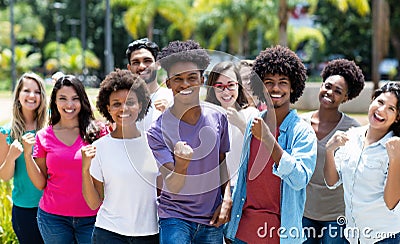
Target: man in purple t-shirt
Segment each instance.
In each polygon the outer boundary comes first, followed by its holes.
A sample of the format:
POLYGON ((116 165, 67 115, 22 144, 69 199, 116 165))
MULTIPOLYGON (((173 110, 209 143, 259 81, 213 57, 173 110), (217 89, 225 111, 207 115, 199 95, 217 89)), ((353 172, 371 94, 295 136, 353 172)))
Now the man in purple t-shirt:
POLYGON ((210 61, 208 54, 198 43, 190 40, 185 42, 177 41, 172 42, 159 53, 159 61, 161 65, 167 72, 168 77, 166 83, 168 88, 172 90, 174 97, 174 105, 165 111, 151 127, 147 132, 148 142, 159 165, 159 169, 163 179, 163 185, 159 201, 160 243, 223 243, 222 225, 229 221, 231 204, 229 177, 225 161, 225 153, 229 151, 228 122, 226 116, 213 106, 205 103, 200 103, 199 92, 204 79, 203 73, 210 61))

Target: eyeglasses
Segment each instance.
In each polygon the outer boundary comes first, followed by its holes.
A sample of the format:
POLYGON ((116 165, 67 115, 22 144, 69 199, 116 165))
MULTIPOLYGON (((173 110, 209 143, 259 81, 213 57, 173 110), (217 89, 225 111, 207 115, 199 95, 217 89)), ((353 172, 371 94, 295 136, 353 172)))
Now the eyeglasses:
POLYGON ((144 38, 142 39, 136 40, 132 42, 128 45, 128 50, 132 51, 135 50, 142 48, 147 48, 159 50, 159 48, 157 44, 153 42, 148 40, 148 38, 144 38))
POLYGON ((236 90, 238 86, 238 82, 231 82, 225 85, 223 84, 216 84, 212 87, 214 87, 216 92, 220 93, 224 91, 226 88, 229 91, 234 91, 236 90))

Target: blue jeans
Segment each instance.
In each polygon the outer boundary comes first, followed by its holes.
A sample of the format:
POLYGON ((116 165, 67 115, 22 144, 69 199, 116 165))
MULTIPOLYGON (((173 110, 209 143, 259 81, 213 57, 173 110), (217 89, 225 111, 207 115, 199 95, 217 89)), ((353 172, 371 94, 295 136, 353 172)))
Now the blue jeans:
POLYGON ((122 235, 97 227, 96 226, 93 232, 92 244, 146 244, 158 244, 159 242, 159 234, 152 235, 148 236, 126 236, 122 235))
POLYGON ((160 218, 159 222, 160 236, 160 243, 163 244, 213 244, 223 244, 223 225, 217 228, 216 227, 197 223, 181 219, 175 218, 160 218))
POLYGON ((345 225, 340 225, 335 221, 320 221, 314 220, 304 217, 303 216, 302 222, 303 226, 303 230, 306 236, 307 240, 302 244, 347 244, 348 242, 345 237, 344 234, 345 225))
POLYGON ((38 227, 37 220, 37 214, 38 208, 26 208, 20 207, 13 205, 12 210, 12 226, 20 244, 29 244, 33 243, 36 244, 40 244, 44 243, 38 227))
POLYGON ((69 244, 73 243, 86 244, 90 244, 95 221, 97 216, 85 217, 76 217, 62 216, 48 213, 38 208, 37 219, 40 232, 43 238, 45 243, 52 244, 69 244))
POLYGON ((392 237, 389 237, 378 242, 375 243, 378 244, 399 244, 400 242, 400 232, 398 233, 392 237))

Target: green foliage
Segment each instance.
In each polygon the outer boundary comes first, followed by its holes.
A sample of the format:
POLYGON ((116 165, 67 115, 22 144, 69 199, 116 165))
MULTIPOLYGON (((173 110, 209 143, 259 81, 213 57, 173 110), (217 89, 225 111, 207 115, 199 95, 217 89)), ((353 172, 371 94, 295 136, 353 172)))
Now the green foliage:
POLYGON ((12 202, 11 198, 12 184, 11 182, 5 182, 1 180, 0 181, 0 242, 3 243, 11 244, 18 243, 17 239, 12 227, 12 223, 11 220, 12 216, 11 212, 12 208, 12 202))
MULTIPOLYGON (((15 21, 14 29, 15 37, 18 42, 31 41, 36 40, 33 42, 42 42, 44 38, 45 33, 45 29, 38 16, 34 14, 31 6, 25 3, 17 3, 14 8, 14 23, 15 21)), ((11 25, 9 21, 10 17, 10 8, 5 9, 0 11, 0 47, 10 47, 11 43, 10 37, 11 25)))
POLYGON ((365 17, 360 16, 356 10, 352 8, 349 8, 346 13, 341 12, 334 6, 328 2, 324 1, 320 1, 316 13, 318 17, 316 21, 319 25, 322 32, 326 40, 327 45, 325 51, 320 55, 328 57, 333 54, 339 54, 348 59, 354 60, 361 68, 366 78, 370 77, 370 71, 371 44, 372 35, 371 20, 371 15, 363 16, 365 17))
MULTIPOLYGON (((45 68, 49 73, 53 73, 58 70, 71 74, 81 74, 83 69, 82 62, 82 48, 80 40, 76 38, 70 38, 64 45, 63 43, 51 42, 46 45, 44 49, 44 53, 46 60, 45 64, 45 68)), ((100 66, 100 61, 97 57, 93 52, 89 50, 85 50, 85 67, 89 69, 98 69, 100 66)))
MULTIPOLYGON (((17 77, 28 71, 33 70, 41 65, 41 54, 32 51, 33 47, 30 45, 19 45, 15 47, 15 58, 17 77)), ((0 51, 0 80, 5 81, 3 80, 9 81, 11 70, 11 50, 7 48, 0 51)), ((8 81, 6 87, 9 88, 8 81)))

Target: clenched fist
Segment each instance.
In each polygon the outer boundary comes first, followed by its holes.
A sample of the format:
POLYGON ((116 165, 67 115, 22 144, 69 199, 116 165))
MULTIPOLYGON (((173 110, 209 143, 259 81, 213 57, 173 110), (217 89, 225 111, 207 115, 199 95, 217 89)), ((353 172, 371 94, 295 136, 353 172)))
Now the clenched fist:
POLYGON ((82 170, 89 170, 91 164, 91 160, 95 157, 96 153, 96 147, 92 145, 86 145, 81 148, 82 158, 82 170))
POLYGON ((193 154, 193 149, 187 143, 182 141, 178 141, 175 146, 174 149, 175 160, 176 166, 174 167, 178 167, 182 168, 187 169, 192 158, 193 154))

